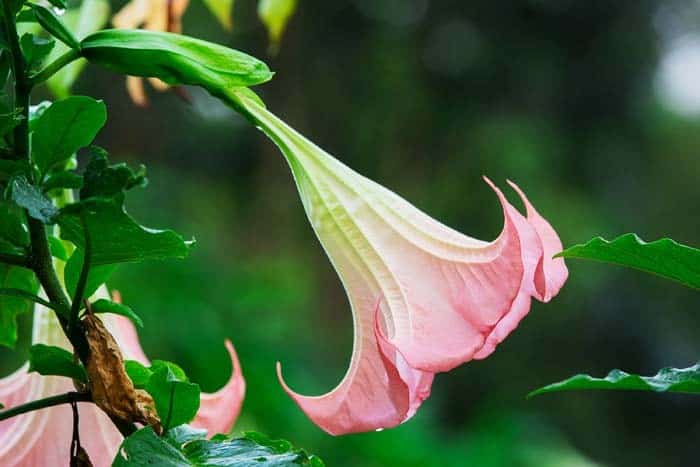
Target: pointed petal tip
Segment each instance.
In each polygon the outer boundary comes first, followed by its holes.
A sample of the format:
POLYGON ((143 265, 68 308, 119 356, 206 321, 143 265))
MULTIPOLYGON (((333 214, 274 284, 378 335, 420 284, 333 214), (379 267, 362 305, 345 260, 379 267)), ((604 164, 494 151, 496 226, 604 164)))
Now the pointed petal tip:
POLYGON ((233 427, 242 407, 246 389, 246 385, 236 351, 230 340, 226 339, 223 343, 229 354, 232 366, 232 373, 226 384, 220 389, 213 393, 202 393, 200 397, 200 408, 194 421, 193 426, 206 429, 211 436, 217 433, 228 433, 233 427))

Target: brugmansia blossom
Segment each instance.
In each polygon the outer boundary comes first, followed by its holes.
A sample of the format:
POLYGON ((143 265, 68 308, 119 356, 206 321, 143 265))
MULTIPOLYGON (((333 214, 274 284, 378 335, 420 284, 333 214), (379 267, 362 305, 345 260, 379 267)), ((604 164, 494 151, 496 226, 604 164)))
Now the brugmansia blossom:
MULTIPOLYGON (((0 466, 7 467, 63 466, 69 463, 72 432, 69 427, 72 414, 70 406, 64 405, 31 412, 0 422, 0 466)), ((237 356, 231 344, 227 340, 226 344, 233 366, 233 374, 225 386, 215 394, 202 394, 200 409, 192 425, 207 429, 210 434, 229 431, 238 415, 244 396, 245 386, 237 356)), ((92 403, 79 403, 80 436, 82 444, 96 467, 105 467, 111 465, 123 438, 107 416, 92 403)), ((28 367, 25 365, 14 373, 0 380, 0 401, 8 408, 38 399, 75 390, 72 380, 64 377, 44 376, 27 372, 28 367)), ((127 318, 115 315, 102 315, 106 325, 119 345, 125 358, 149 364, 139 344, 135 328, 127 318)), ((71 349, 52 311, 38 305, 34 310, 33 342, 71 349)))
POLYGON ((518 187, 509 181, 526 206, 527 218, 517 211, 491 181, 485 180, 495 192, 504 213, 504 227, 496 240, 487 242, 468 237, 434 220, 391 191, 355 172, 309 141, 271 113, 247 91, 232 91, 231 96, 234 105, 258 125, 282 150, 293 173, 306 213, 320 241, 344 284, 352 309, 354 324, 353 351, 348 371, 337 387, 326 394, 312 397, 295 393, 284 381, 278 364, 278 374, 283 387, 312 421, 331 434, 367 431, 395 426, 410 418, 429 395, 435 373, 447 371, 467 361, 487 357, 529 311, 531 297, 546 302, 557 294, 569 274, 562 259, 551 259, 561 248, 561 242, 549 223, 541 217, 518 187))
MULTIPOLYGON (((132 0, 112 18, 113 25, 117 28, 124 29, 132 29, 141 27, 146 30, 175 32, 180 33, 182 29, 182 18, 190 0, 132 0)), ((128 76, 127 81, 127 90, 132 100, 139 106, 144 106, 148 104, 148 98, 144 89, 144 79, 140 77, 128 76)), ((167 84, 156 78, 149 78, 149 82, 157 91, 164 91, 170 88, 167 84)))

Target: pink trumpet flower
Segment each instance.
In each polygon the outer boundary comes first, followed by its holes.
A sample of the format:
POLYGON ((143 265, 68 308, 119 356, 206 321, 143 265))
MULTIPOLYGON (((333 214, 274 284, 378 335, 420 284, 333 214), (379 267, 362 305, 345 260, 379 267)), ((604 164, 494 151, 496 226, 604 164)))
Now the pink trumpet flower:
POLYGON ((315 424, 334 435, 393 427, 409 419, 429 395, 435 373, 447 371, 469 360, 487 357, 529 311, 531 297, 546 302, 557 294, 568 276, 564 260, 551 257, 561 249, 561 242, 550 224, 538 214, 518 187, 509 181, 527 208, 527 218, 518 212, 492 182, 486 179, 500 201, 505 219, 501 234, 491 243, 466 236, 434 220, 391 191, 355 172, 299 134, 270 112, 250 92, 233 90, 231 94, 233 100, 282 150, 292 171, 306 212, 312 226, 344 285, 352 308, 354 327, 353 351, 348 371, 337 387, 326 394, 312 397, 296 393, 284 382, 279 363, 278 376, 284 389, 315 424))
MULTIPOLYGON (((69 464, 71 436, 70 423, 72 416, 70 405, 62 405, 31 412, 0 422, 0 466, 7 467, 62 466, 69 464)), ((244 396, 245 384, 236 353, 230 342, 225 342, 232 362, 233 374, 224 387, 214 394, 202 394, 200 409, 192 425, 207 429, 210 434, 230 431, 240 410, 244 396)), ((79 402, 80 438, 95 467, 106 467, 111 465, 123 438, 106 415, 95 404, 79 402)), ((14 373, 0 380, 0 401, 8 408, 38 399, 75 390, 72 380, 64 377, 46 376, 26 372, 29 366, 25 365, 14 373)), ((100 315, 122 350, 124 358, 138 361, 144 364, 149 364, 140 346, 135 328, 128 319, 117 315, 100 315)), ((33 342, 62 347, 71 349, 52 311, 38 305, 34 310, 33 342)), ((106 289, 102 289, 97 293, 107 297, 106 289)))

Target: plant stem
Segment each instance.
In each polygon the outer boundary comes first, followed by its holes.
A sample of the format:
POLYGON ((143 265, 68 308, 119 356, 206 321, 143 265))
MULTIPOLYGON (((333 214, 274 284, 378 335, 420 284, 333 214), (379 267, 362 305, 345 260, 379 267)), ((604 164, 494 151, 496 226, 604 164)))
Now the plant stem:
POLYGON ((92 247, 91 238, 85 220, 85 213, 81 210, 80 215, 80 219, 84 234, 85 245, 82 268, 73 298, 72 305, 70 310, 69 325, 69 332, 74 334, 79 313, 84 296, 88 279, 90 269, 90 265, 92 257, 92 247))
POLYGON ((88 402, 92 401, 91 394, 84 392, 69 392, 67 393, 40 399, 23 404, 4 411, 0 413, 0 421, 4 420, 32 411, 72 402, 88 402))
MULTIPOLYGON (((24 263, 33 270, 54 309, 64 332, 68 338, 81 362, 87 367, 90 350, 84 330, 80 322, 75 322, 66 312, 72 308, 56 273, 48 241, 46 227, 41 221, 27 216, 31 245, 31 254, 28 262, 15 255, 4 255, 0 260, 9 259, 11 263, 24 263)), ((15 17, 11 4, 13 0, 2 0, 2 20, 12 56, 11 66, 15 83, 14 108, 21 119, 13 133, 13 157, 18 160, 25 160, 31 163, 29 139, 29 114, 30 96, 33 85, 46 79, 78 56, 69 52, 58 59, 41 72, 30 79, 27 74, 27 66, 20 46, 15 17)), ((45 398, 16 407, 0 413, 0 421, 27 412, 66 403, 74 403, 78 401, 91 401, 91 396, 87 393, 70 392, 66 394, 45 398)), ((126 437, 137 430, 133 423, 112 419, 119 431, 126 437)), ((75 306, 79 310, 79 302, 75 306)))
POLYGON ((8 42, 12 53, 12 58, 11 67, 15 81, 15 89, 14 104, 15 110, 19 111, 20 123, 14 128, 14 156, 16 160, 29 159, 29 131, 28 127, 29 115, 29 99, 31 87, 27 80, 26 73, 26 64, 21 49, 15 21, 15 16, 12 9, 10 0, 2 0, 3 15, 3 19, 8 42))
POLYGON ((22 289, 12 288, 0 288, 0 295, 12 296, 28 300, 41 305, 47 308, 52 309, 55 311, 65 313, 65 310, 61 310, 59 306, 55 304, 45 300, 40 297, 26 291, 22 289))
MULTIPOLYGON (((15 99, 14 106, 22 118, 14 130, 14 155, 16 159, 30 161, 29 144, 29 115, 30 95, 32 86, 27 78, 25 60, 20 46, 15 19, 10 0, 2 0, 3 19, 12 55, 12 68, 15 84, 15 99)), ((70 304, 56 275, 44 224, 34 218, 28 217, 28 224, 32 248, 31 265, 49 300, 57 305, 61 310, 70 310, 70 304)), ((74 329, 69 332, 67 318, 64 313, 57 313, 60 322, 82 363, 87 364, 89 349, 84 334, 74 329)))
POLYGON ((44 82, 67 65, 81 57, 80 52, 74 49, 71 49, 59 57, 39 72, 29 77, 28 79, 31 85, 35 86, 44 82))

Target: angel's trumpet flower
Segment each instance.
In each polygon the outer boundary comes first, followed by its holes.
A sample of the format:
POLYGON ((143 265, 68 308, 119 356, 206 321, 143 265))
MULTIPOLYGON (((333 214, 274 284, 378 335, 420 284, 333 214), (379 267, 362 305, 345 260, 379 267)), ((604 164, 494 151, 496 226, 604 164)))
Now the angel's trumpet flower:
POLYGON ((258 125, 282 150, 292 171, 306 212, 312 226, 344 285, 351 305, 354 323, 354 343, 349 369, 340 384, 329 393, 313 397, 301 395, 291 390, 284 382, 278 364, 278 374, 283 387, 312 421, 331 434, 340 434, 392 427, 410 418, 428 395, 435 373, 447 371, 469 360, 488 356, 529 311, 531 296, 546 302, 558 293, 568 275, 563 259, 551 259, 561 248, 561 242, 553 229, 535 210, 517 186, 509 181, 527 207, 527 218, 519 213, 496 186, 486 179, 500 201, 505 219, 501 234, 493 242, 484 242, 464 235, 434 220, 391 191, 355 172, 309 141, 271 113, 250 92, 233 90, 230 95, 234 105, 258 125))
MULTIPOLYGON (((62 405, 26 413, 0 422, 0 465, 8 467, 61 466, 69 464, 71 441, 70 421, 72 417, 70 405, 62 405)), ((202 394, 199 412, 191 425, 207 429, 210 434, 230 431, 239 412, 245 392, 245 382, 242 376, 238 359, 231 343, 227 341, 226 345, 232 361, 233 373, 226 385, 219 391, 213 394, 202 394)), ((80 440, 95 467, 105 467, 110 466, 122 441, 122 436, 107 416, 94 403, 79 403, 80 440)), ((0 402, 9 408, 35 400, 75 390, 72 380, 64 377, 46 376, 26 372, 29 367, 25 365, 14 373, 0 380, 0 402)), ((103 321, 119 345, 125 359, 136 360, 144 364, 149 364, 140 346, 135 328, 128 319, 117 315, 102 315, 103 321)), ((38 305, 34 310, 33 342, 71 349, 52 311, 38 305)), ((105 290, 101 289, 102 298, 107 295, 105 290)))

